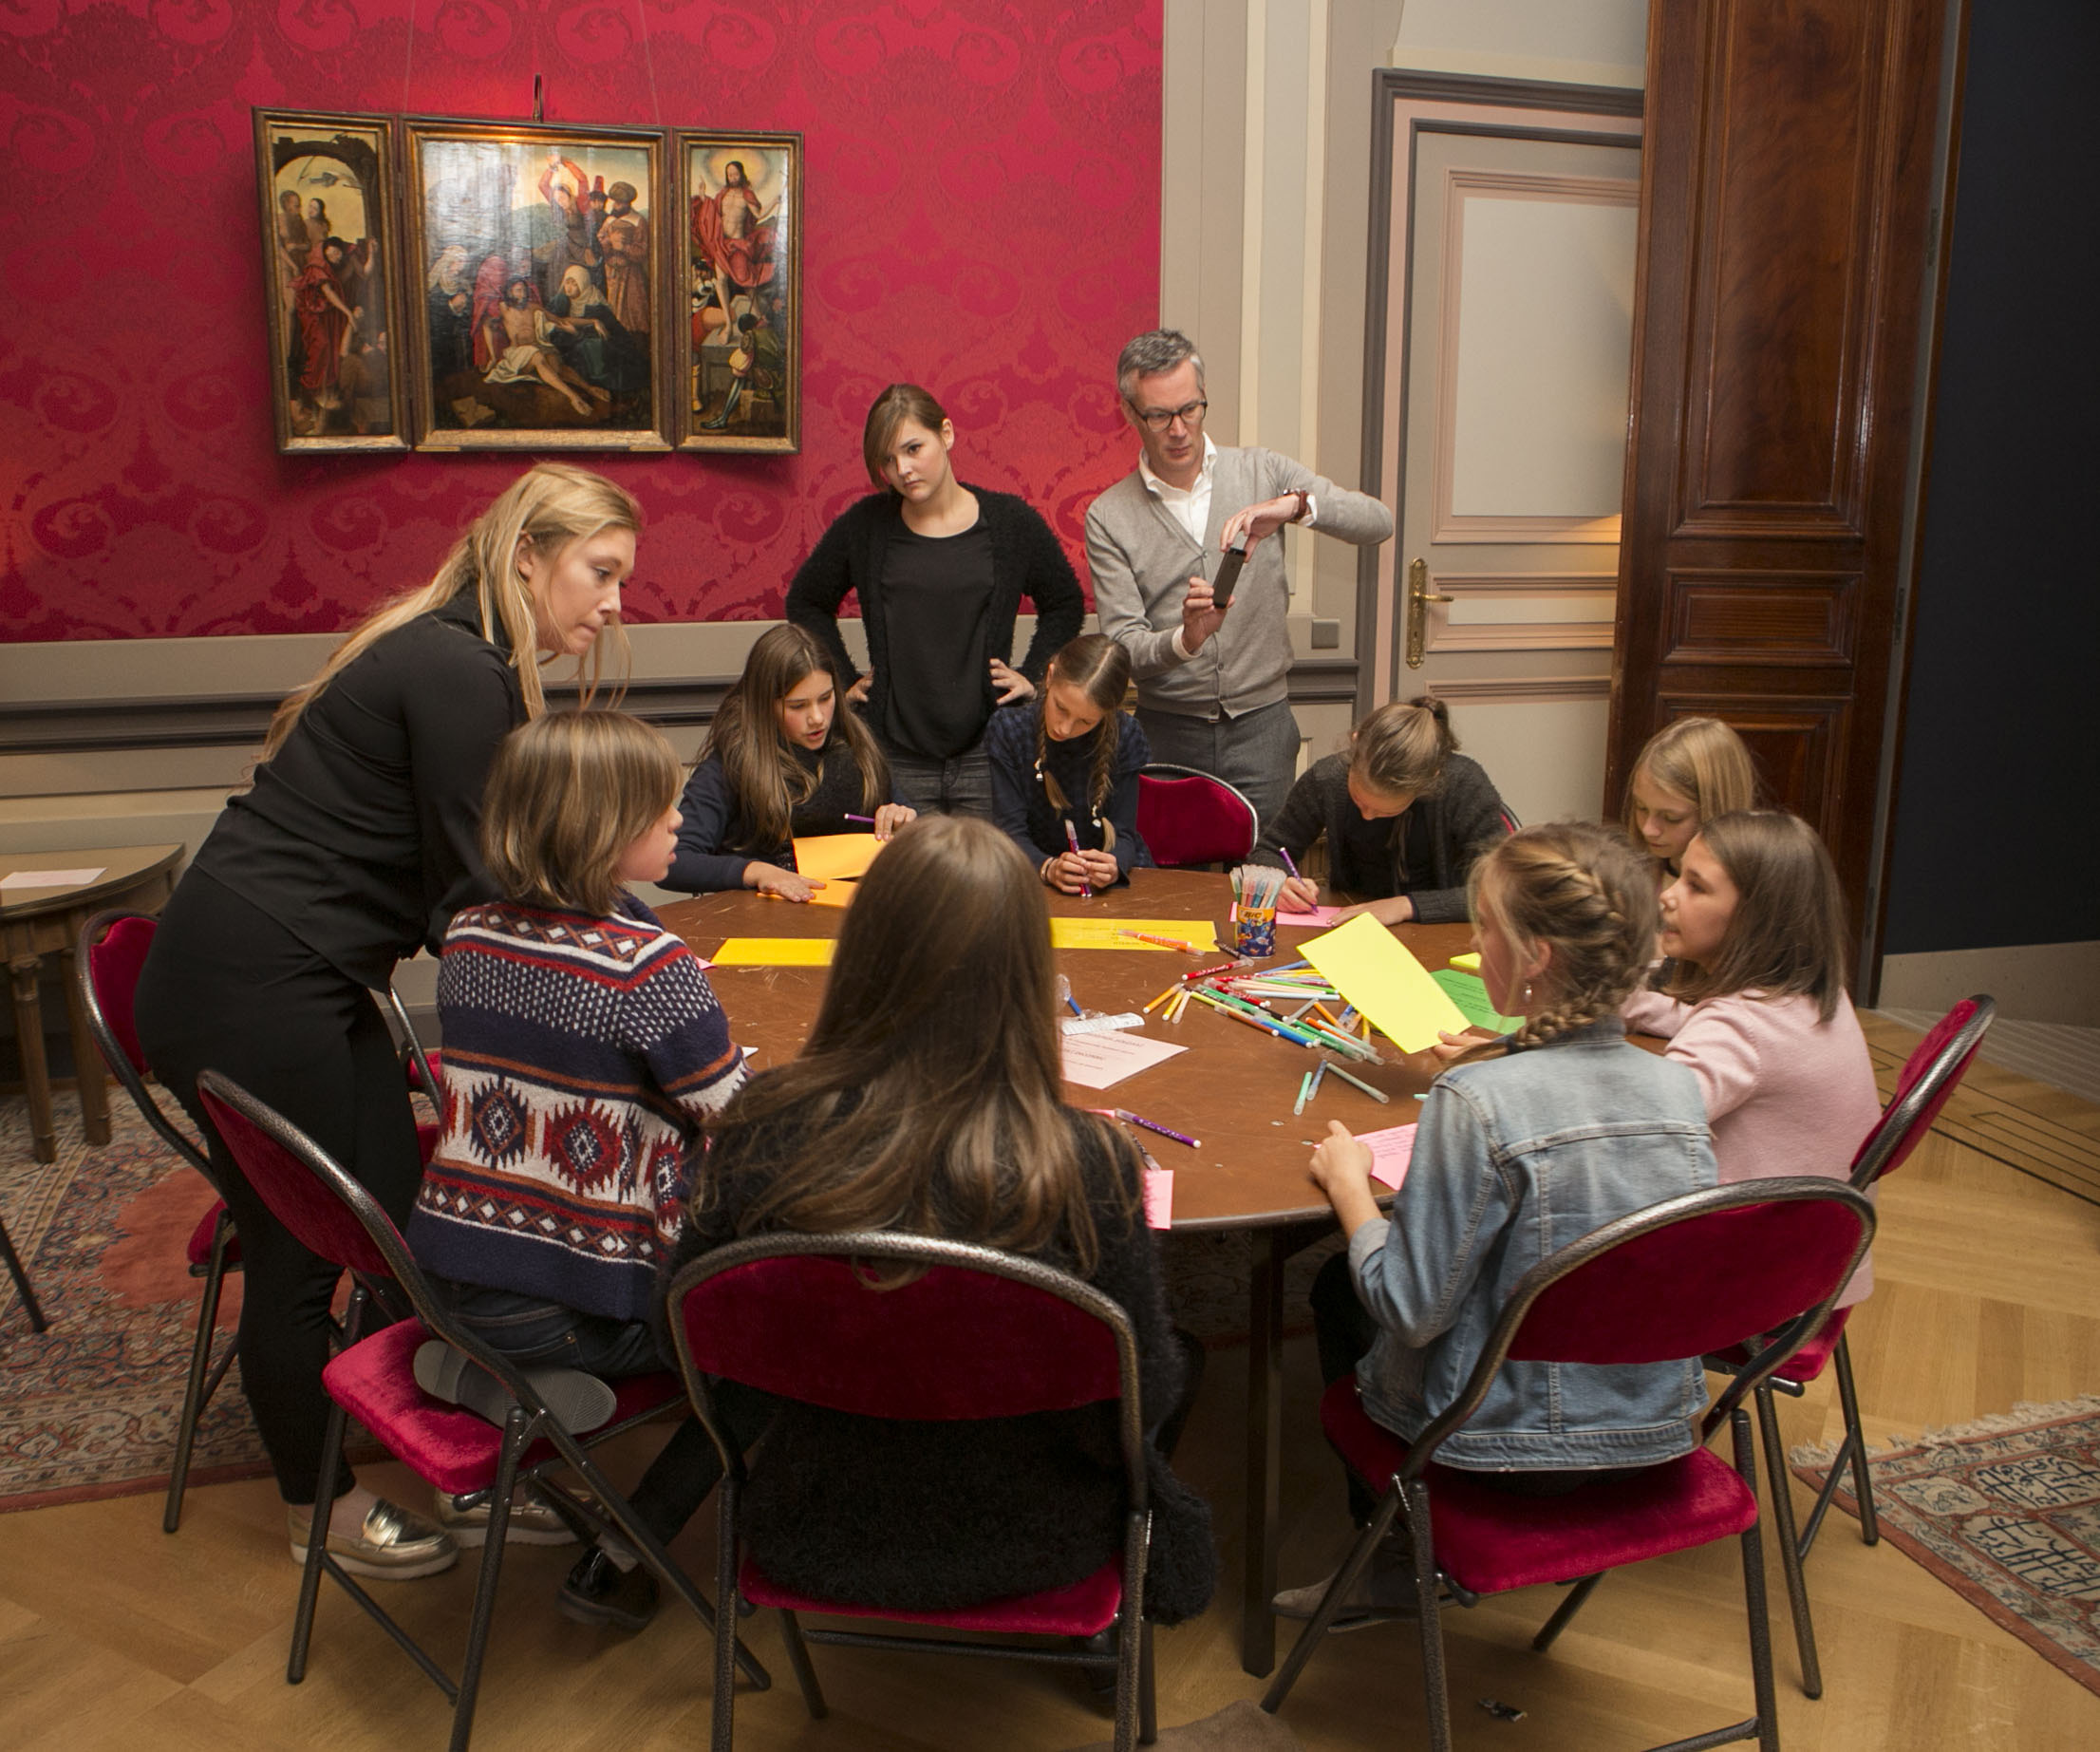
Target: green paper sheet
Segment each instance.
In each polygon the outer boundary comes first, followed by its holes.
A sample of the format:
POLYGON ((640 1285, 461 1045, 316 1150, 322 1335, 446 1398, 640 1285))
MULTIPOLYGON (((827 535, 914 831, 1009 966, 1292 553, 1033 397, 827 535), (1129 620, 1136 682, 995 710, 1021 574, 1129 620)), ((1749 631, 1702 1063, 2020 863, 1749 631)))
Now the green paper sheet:
POLYGON ((1483 980, 1477 974, 1452 968, 1432 972, 1430 976, 1452 999, 1471 1026, 1488 1029, 1498 1035, 1509 1033, 1521 1027, 1523 1019, 1499 1015, 1492 1008, 1483 980))

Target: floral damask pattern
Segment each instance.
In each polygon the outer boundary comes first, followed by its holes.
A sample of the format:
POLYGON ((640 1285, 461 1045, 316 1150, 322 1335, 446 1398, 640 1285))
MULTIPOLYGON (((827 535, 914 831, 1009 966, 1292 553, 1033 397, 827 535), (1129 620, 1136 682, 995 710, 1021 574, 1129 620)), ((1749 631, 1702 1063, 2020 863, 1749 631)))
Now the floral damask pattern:
POLYGON ((550 121, 801 130, 807 138, 804 443, 800 456, 591 460, 640 496, 648 524, 628 611, 636 622, 778 616, 788 578, 832 517, 868 488, 858 440, 867 405, 889 381, 924 382, 951 410, 964 479, 1024 495, 1043 512, 1081 571, 1084 504, 1133 464, 1111 383, 1116 349, 1157 312, 1161 0, 13 0, 0 8, 0 117, 11 223, 0 246, 9 318, 0 325, 0 636, 17 640, 330 631, 430 573, 462 522, 517 466, 509 458, 286 458, 273 448, 249 106, 525 117, 539 72, 550 121))

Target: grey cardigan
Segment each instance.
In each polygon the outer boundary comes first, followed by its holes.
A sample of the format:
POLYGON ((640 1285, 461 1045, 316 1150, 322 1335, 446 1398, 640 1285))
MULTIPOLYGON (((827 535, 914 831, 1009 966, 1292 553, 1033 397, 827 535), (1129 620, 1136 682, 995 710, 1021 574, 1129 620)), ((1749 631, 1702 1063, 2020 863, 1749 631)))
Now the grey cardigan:
POLYGON ((1237 716, 1284 699, 1292 656, 1287 629, 1288 593, 1281 540, 1266 539, 1252 551, 1223 624, 1191 659, 1184 659, 1175 642, 1186 581, 1193 575, 1215 577, 1223 524, 1238 510, 1290 491, 1304 491, 1314 496, 1316 529, 1359 546, 1376 545, 1393 535, 1393 517, 1379 499, 1341 487, 1296 462, 1264 448, 1218 448, 1206 538, 1200 549, 1134 471, 1095 499, 1085 518, 1086 543, 1100 629, 1129 651, 1141 707, 1197 717, 1237 716))

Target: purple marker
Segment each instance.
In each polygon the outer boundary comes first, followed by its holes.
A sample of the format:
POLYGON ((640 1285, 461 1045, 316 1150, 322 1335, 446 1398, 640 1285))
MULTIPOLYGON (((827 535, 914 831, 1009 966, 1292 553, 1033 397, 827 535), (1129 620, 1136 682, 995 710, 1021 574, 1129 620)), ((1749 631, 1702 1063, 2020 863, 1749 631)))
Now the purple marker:
POLYGON ((1115 1116, 1125 1122, 1139 1126, 1180 1142, 1191 1148, 1200 1147, 1200 1140, 1131 1112, 1117 1109, 1115 1116))
POLYGON ((849 821, 860 822, 872 826, 874 822, 874 818, 865 815, 847 813, 842 819, 849 821))

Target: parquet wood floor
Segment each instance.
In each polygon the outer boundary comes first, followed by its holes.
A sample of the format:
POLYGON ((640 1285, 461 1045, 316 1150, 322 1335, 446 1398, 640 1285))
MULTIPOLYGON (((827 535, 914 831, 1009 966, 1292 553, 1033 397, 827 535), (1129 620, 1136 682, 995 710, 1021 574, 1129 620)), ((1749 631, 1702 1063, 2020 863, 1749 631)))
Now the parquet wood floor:
MULTIPOLYGON (((163 1536, 154 1496, 0 1516, 0 1744, 26 1752, 205 1752, 327 1746, 341 1752, 441 1747, 448 1724, 442 1700, 340 1595, 325 1593, 310 1677, 288 1688, 282 1673, 296 1581, 272 1485, 259 1480, 194 1490, 181 1534, 163 1536)), ((2100 1388, 2100 1208, 1997 1158, 2020 1147, 1995 1137, 1988 1154, 1958 1134, 1932 1138, 1884 1193, 1877 1291, 1851 1328, 1868 1429, 1874 1440, 2100 1388)), ((2100 1699, 2044 1662, 1891 1547, 1864 1548, 1850 1520, 1834 1516, 1809 1566, 1828 1689, 1820 1703, 1799 1695, 1775 1565, 1772 1569, 1784 1743, 1794 1752, 1909 1752, 1941 1747, 2038 1752, 2100 1745, 2100 1699)), ((1548 1656, 1524 1647, 1557 1597, 1551 1589, 1506 1596, 1447 1618, 1459 1744, 1483 1752, 1633 1747, 1747 1714, 1747 1660, 1734 1547, 1723 1545, 1614 1575, 1548 1656), (1486 1697, 1524 1708, 1522 1724, 1497 1722, 1476 1706, 1486 1697)), ((553 1614, 551 1594, 572 1553, 520 1549, 509 1561, 476 1741, 484 1751, 686 1752, 706 1740, 708 1648, 694 1622, 668 1610, 640 1637, 580 1631, 553 1614)), ((769 1694, 739 1696, 740 1743, 753 1752, 956 1752, 986 1746, 1049 1752, 1107 1737, 1106 1719, 1065 1676, 998 1664, 815 1651, 834 1712, 825 1724, 807 1721, 767 1618, 750 1633, 780 1680, 769 1694)), ((1183 1470, 1213 1500, 1226 1559, 1218 1604, 1204 1620, 1158 1635, 1160 1721, 1186 1722, 1261 1689, 1237 1667, 1232 1613, 1242 1371, 1229 1352, 1215 1361, 1182 1451, 1183 1470)), ((1347 1749, 1419 1744, 1416 1657, 1408 1632, 1387 1627, 1330 1640, 1303 1678, 1284 1714, 1308 1747, 1347 1749)), ((1313 1425, 1318 1373, 1308 1339, 1288 1347, 1284 1581, 1324 1573, 1345 1532, 1339 1476, 1313 1425)), ((450 1659, 462 1643, 472 1571, 386 1591, 450 1659)), ((1840 1433, 1827 1383, 1783 1408, 1790 1443, 1840 1433)), ((2100 1141, 2100 1113, 2043 1114, 2062 1138, 2100 1141)), ((695 1526, 678 1547, 699 1575, 711 1573, 711 1528, 695 1526)), ((398 1473, 382 1467, 375 1481, 406 1491, 398 1473)))

